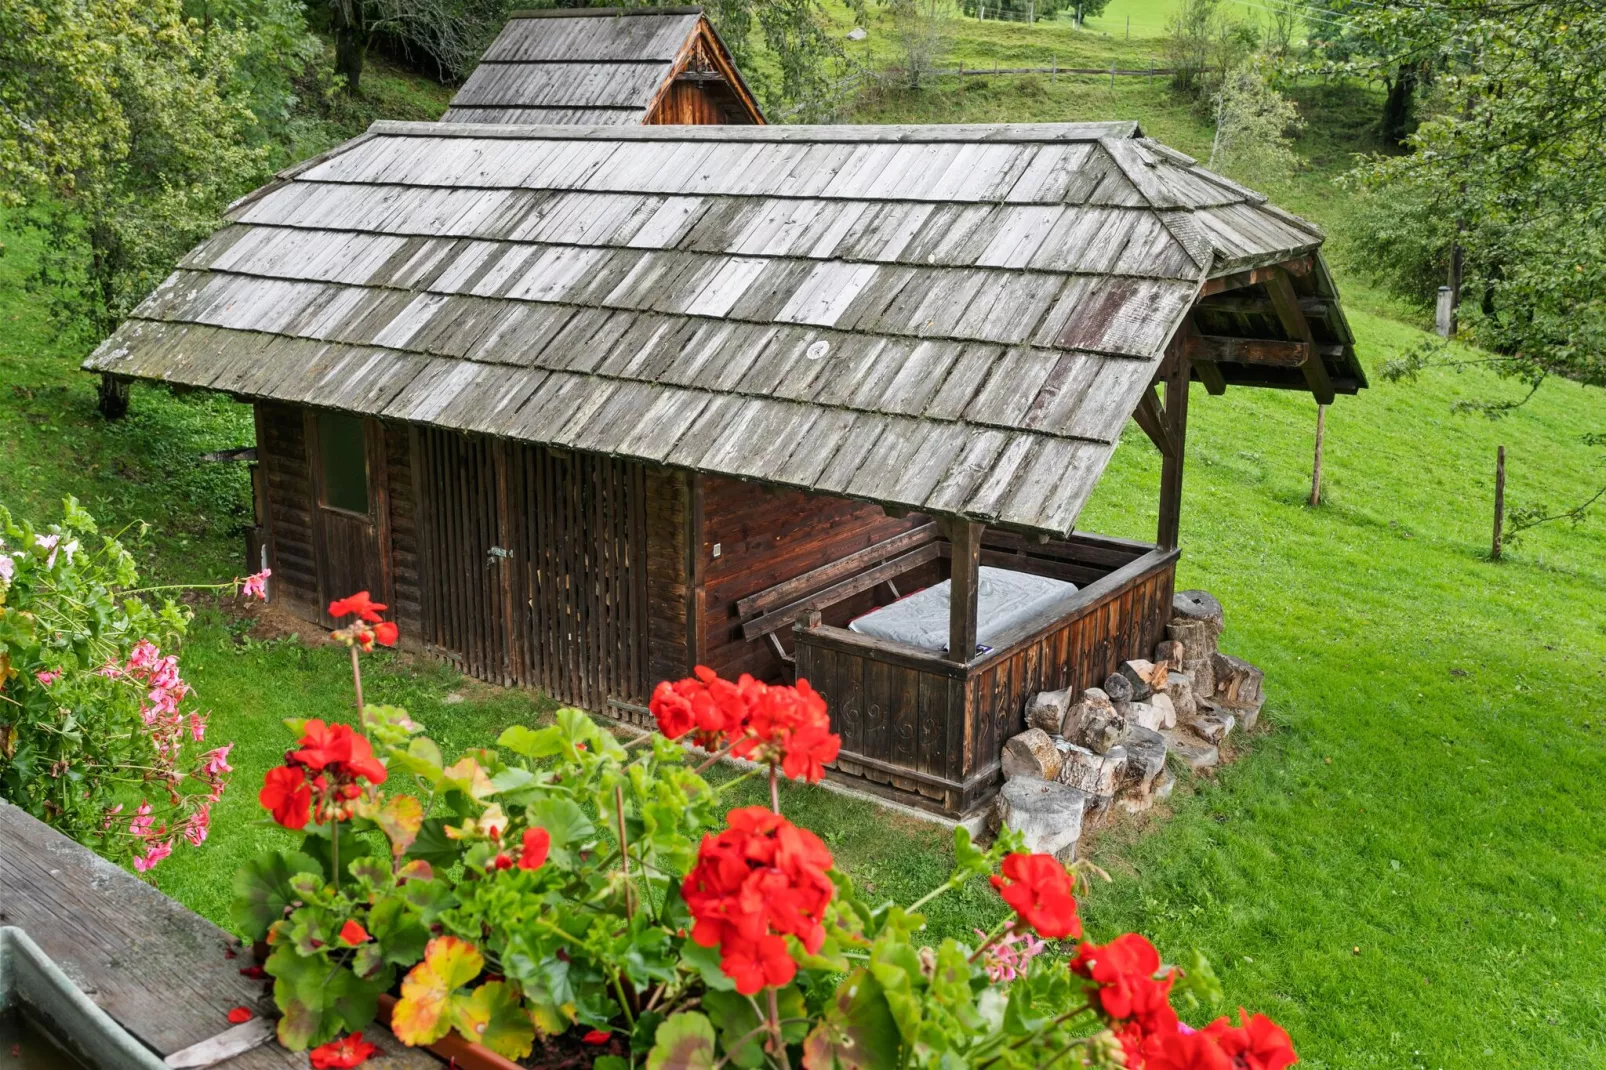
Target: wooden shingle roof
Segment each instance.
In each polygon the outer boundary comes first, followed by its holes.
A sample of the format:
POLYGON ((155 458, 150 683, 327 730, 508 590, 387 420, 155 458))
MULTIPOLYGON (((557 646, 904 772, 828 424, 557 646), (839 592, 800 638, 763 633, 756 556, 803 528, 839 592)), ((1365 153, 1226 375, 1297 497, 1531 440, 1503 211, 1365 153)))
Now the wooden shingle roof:
MULTIPOLYGON (((1310 254, 1323 281, 1318 230, 1142 136, 1134 123, 964 127, 536 127, 379 123, 360 138, 296 169, 231 208, 230 224, 196 249, 85 364, 95 370, 652 461, 1042 532, 1069 533, 1178 326, 1209 278, 1310 254)), ((1341 391, 1353 392, 1360 376, 1334 294, 1324 294, 1334 311, 1328 370, 1341 391)))
POLYGON ((752 114, 742 121, 762 121, 725 48, 698 7, 562 9, 514 12, 443 114, 443 121, 506 124, 638 125, 646 121, 667 85, 691 66, 720 71, 752 114))

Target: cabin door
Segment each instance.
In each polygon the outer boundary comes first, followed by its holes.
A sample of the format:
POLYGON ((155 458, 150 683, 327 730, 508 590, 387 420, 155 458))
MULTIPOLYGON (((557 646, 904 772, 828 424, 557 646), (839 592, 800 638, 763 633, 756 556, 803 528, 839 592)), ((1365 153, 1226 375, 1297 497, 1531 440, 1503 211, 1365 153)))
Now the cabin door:
POLYGON ((415 440, 413 463, 419 484, 419 565, 427 647, 457 664, 464 673, 505 686, 525 682, 515 611, 520 564, 510 532, 511 519, 507 503, 508 454, 518 449, 500 441, 429 429, 420 429, 415 440))
POLYGON ((336 624, 326 613, 329 602, 366 589, 377 602, 390 602, 388 557, 381 549, 389 542, 385 535, 387 522, 383 491, 384 475, 383 429, 377 421, 329 411, 308 411, 305 418, 313 497, 312 522, 320 600, 319 611, 326 626, 336 624))
POLYGON ((508 480, 518 544, 519 605, 516 623, 529 682, 559 700, 618 717, 619 707, 645 707, 648 698, 647 523, 645 468, 638 463, 587 453, 528 447, 512 451, 508 480))

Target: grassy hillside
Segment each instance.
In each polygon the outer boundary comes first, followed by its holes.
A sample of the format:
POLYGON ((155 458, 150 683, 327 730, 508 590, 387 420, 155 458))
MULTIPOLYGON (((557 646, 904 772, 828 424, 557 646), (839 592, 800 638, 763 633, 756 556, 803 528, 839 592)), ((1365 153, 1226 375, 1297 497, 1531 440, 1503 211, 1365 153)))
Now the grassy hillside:
MULTIPOLYGON (((1598 423, 1602 392, 1552 383, 1502 423, 1451 413, 1457 399, 1512 396, 1515 387, 1471 370, 1433 373, 1417 385, 1379 384, 1329 411, 1325 504, 1306 505, 1315 406, 1307 395, 1241 389, 1193 399, 1179 583, 1211 589, 1227 606, 1226 648, 1267 670, 1267 729, 1220 775, 1182 785, 1168 811, 1100 829, 1087 853, 1115 877, 1083 905, 1093 938, 1139 927, 1175 957, 1196 946, 1216 963, 1230 998, 1282 1020, 1310 1067, 1579 1067, 1606 1064, 1606 951, 1599 934, 1606 896, 1606 800, 1593 788, 1606 774, 1599 692, 1606 675, 1606 626, 1593 608, 1606 592, 1606 524, 1538 529, 1497 565, 1486 561, 1494 448, 1506 444, 1513 503, 1577 501, 1597 475, 1576 462, 1578 435, 1598 423)), ((93 388, 22 288, 39 240, 0 218, 0 501, 45 521, 62 494, 75 493, 108 524, 144 516, 159 527, 140 555, 150 571, 167 578, 218 579, 237 573, 248 492, 238 467, 196 463, 199 452, 249 442, 249 412, 223 400, 136 387, 130 419, 108 426, 93 411, 93 388)), ((155 872, 159 886, 223 923, 234 866, 282 833, 257 821, 254 790, 284 747, 280 716, 345 716, 348 686, 341 652, 258 631, 250 621, 204 606, 185 657, 218 739, 236 739, 236 779, 204 848, 180 851, 155 872)), ((852 117, 872 122, 1137 118, 1154 136, 1204 157, 1210 132, 1189 108, 1143 80, 981 78, 945 82, 932 94, 883 93, 857 103, 852 117)), ((1346 195, 1331 180, 1367 142, 1375 101, 1366 91, 1336 86, 1298 91, 1312 128, 1300 143, 1309 168, 1273 195, 1332 229, 1340 281, 1368 368, 1422 337, 1357 271, 1364 252, 1345 246, 1346 195)), ((941 832, 817 790, 788 791, 788 813, 823 833, 843 866, 879 894, 912 898, 945 874, 949 857, 941 832)), ((373 701, 402 703, 453 752, 545 711, 538 697, 486 688, 406 656, 376 655, 368 685, 373 701)), ((1158 461, 1143 435, 1131 428, 1082 523, 1088 530, 1152 538, 1158 461)), ((1099 41, 1092 32, 995 24, 964 31, 978 61, 994 46, 1005 64, 1099 41)), ((936 904, 932 927, 956 934, 998 916, 998 898, 980 882, 936 904)), ((399 92, 425 110, 445 97, 402 80, 399 92)), ((308 133, 306 147, 343 133, 337 117, 308 133)))

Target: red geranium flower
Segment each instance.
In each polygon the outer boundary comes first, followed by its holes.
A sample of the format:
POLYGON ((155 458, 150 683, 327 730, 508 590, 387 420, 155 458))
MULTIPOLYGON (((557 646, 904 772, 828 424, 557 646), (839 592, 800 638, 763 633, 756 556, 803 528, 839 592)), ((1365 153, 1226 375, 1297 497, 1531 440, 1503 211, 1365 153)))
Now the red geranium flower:
POLYGON ((387 605, 371 601, 369 592, 365 590, 330 603, 328 609, 329 615, 337 619, 356 613, 364 622, 377 623, 381 620, 380 612, 386 609, 387 605))
POLYGON ((356 945, 364 943, 371 939, 370 935, 361 924, 354 919, 348 919, 342 927, 339 933, 340 939, 350 945, 356 945))
POLYGON ((1299 1061, 1287 1032, 1266 1016, 1258 1014, 1251 1015, 1241 1007, 1239 1011, 1241 1026, 1233 1027, 1227 1017, 1220 1017, 1200 1031, 1213 1037, 1219 1046, 1233 1061, 1233 1065, 1250 1070, 1283 1070, 1299 1061))
POLYGON ((525 830, 522 837, 522 849, 518 862, 518 868, 531 871, 540 869, 548 856, 551 839, 549 832, 545 828, 533 827, 525 830))
POLYGON ((826 871, 833 865, 830 853, 818 837, 760 806, 733 810, 727 816, 728 829, 716 836, 705 836, 700 846, 697 865, 682 883, 682 894, 695 921, 691 937, 699 946, 721 948, 722 967, 743 995, 752 995, 768 984, 785 983, 796 970, 781 934, 793 934, 810 954, 818 952, 825 936, 821 920, 835 890, 826 871))
POLYGON ((375 624, 372 630, 374 639, 380 644, 389 647, 394 646, 398 639, 399 633, 398 626, 393 622, 380 622, 375 624))
POLYGON ((1003 876, 994 875, 990 881, 1006 902, 1044 938, 1081 937, 1082 930, 1070 879, 1062 864, 1051 855, 1014 853, 1005 858, 1001 867, 1003 876))
POLYGON ((366 738, 344 724, 327 724, 318 718, 306 721, 300 749, 291 752, 285 757, 293 764, 303 765, 312 770, 326 772, 338 780, 353 778, 367 780, 376 785, 386 781, 387 772, 383 764, 373 757, 372 746, 366 738))
POLYGON ((287 829, 299 830, 305 827, 310 817, 311 790, 306 781, 305 771, 298 767, 280 766, 270 770, 266 775, 263 788, 259 794, 259 803, 270 811, 275 821, 287 829))
POLYGON ((1144 1040, 1142 1070, 1236 1070, 1233 1061, 1222 1050, 1213 1037, 1204 1032, 1183 1032, 1175 1030, 1150 1036, 1144 1040))
POLYGON ((713 750, 739 738, 749 717, 751 696, 763 686, 744 674, 736 684, 724 680, 706 666, 696 666, 695 675, 673 683, 664 682, 656 689, 649 707, 659 722, 660 731, 673 740, 695 730, 694 740, 701 746, 713 750))
POLYGON ((312 1049, 309 1053, 311 1066, 317 1070, 346 1070, 359 1066, 378 1050, 377 1046, 362 1039, 362 1033, 358 1031, 347 1036, 312 1049))
POLYGON ((1148 940, 1139 934, 1128 933, 1101 947, 1087 942, 1081 945, 1070 964, 1071 971, 1098 984, 1097 995, 1099 1004, 1105 1013, 1115 1020, 1133 1019, 1146 1034, 1169 1034, 1177 1029, 1177 1018, 1169 1003, 1169 994, 1174 979, 1170 976, 1156 981, 1155 974, 1162 968, 1159 953, 1148 940))
POLYGON ((755 993, 767 986, 779 987, 790 982, 796 974, 796 966, 783 937, 766 934, 753 941, 736 942, 723 952, 721 960, 721 970, 735 982, 738 992, 745 994, 755 993))
POLYGON ((581 1038, 583 1043, 590 1045, 599 1045, 606 1044, 609 1040, 611 1036, 611 1032, 602 1030, 592 1029, 581 1038))
POLYGON ((660 732, 667 738, 672 740, 680 738, 695 727, 695 714, 690 700, 668 681, 658 683, 651 697, 649 708, 656 720, 660 732))
POLYGON ((248 1008, 243 1006, 236 1006, 228 1011, 226 1015, 227 1020, 232 1024, 238 1025, 252 1020, 255 1016, 253 1012, 248 1008))

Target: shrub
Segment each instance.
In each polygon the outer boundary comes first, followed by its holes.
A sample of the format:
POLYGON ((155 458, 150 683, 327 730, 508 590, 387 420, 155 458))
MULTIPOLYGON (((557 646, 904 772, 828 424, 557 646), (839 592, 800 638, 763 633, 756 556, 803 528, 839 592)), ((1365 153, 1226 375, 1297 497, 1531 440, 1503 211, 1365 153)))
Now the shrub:
MULTIPOLYGON (((190 612, 166 597, 154 608, 147 597, 165 588, 138 589, 134 561, 117 537, 99 537, 92 517, 68 497, 62 522, 40 531, 0 507, 0 796, 111 858, 146 872, 183 840, 198 846, 208 835, 210 808, 225 790, 230 744, 203 750, 208 716, 189 705, 191 690, 180 674, 177 655, 161 653, 181 640, 190 612)), ((261 596, 265 574, 215 586, 261 596)))
POLYGON ((236 874, 233 917, 249 939, 266 941, 283 1044, 313 1049, 314 1066, 358 1046, 383 994, 396 990, 390 1027, 405 1044, 431 1044, 454 1031, 509 1058, 529 1057, 539 1034, 595 1046, 598 1068, 958 1066, 1037 1067, 1076 1053, 1074 1065, 1282 1069, 1296 1060, 1286 1033, 1260 1015, 1189 1030, 1171 1008, 1172 995, 1214 994, 1214 979, 1201 959, 1187 972, 1165 965, 1145 938, 1131 933, 1102 946, 1083 941, 1069 960, 1047 954, 1046 941, 1081 938, 1073 877, 1051 856, 1025 854, 1011 832, 983 852, 955 830, 955 868, 947 881, 908 907, 863 899, 820 839, 779 813, 778 776, 818 781, 839 750, 821 698, 801 679, 795 687, 724 681, 710 671, 656 688, 650 706, 661 731, 622 745, 578 709, 562 709, 550 727, 509 727, 493 749, 472 750, 451 764, 400 708, 363 706, 358 652, 396 637, 365 594, 329 607, 359 618, 334 636, 352 647, 360 730, 314 721, 289 723, 300 743, 265 780, 260 800, 280 825, 304 832, 299 850, 264 854, 236 874), (922 944, 922 906, 984 874, 1014 912, 974 945, 951 939, 922 944), (768 773, 772 804, 720 812, 719 797, 742 778, 768 773), (715 788, 700 773, 725 753, 754 760, 755 770, 715 788), (698 768, 682 739, 712 754, 698 768))

